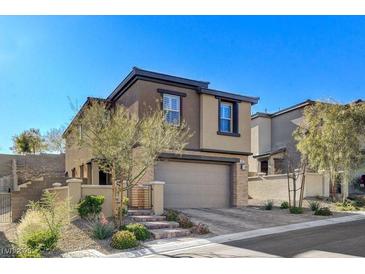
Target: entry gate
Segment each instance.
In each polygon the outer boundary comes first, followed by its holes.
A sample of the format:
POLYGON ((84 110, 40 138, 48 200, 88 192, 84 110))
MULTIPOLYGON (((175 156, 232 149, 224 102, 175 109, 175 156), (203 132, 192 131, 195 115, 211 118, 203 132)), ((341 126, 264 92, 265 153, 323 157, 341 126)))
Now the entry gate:
POLYGON ((8 193, 0 192, 0 223, 11 223, 11 193, 8 193))

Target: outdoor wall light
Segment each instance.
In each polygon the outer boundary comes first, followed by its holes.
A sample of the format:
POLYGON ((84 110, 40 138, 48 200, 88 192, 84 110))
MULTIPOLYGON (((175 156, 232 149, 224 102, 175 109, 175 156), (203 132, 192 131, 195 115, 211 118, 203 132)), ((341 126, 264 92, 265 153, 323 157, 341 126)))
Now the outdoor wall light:
POLYGON ((244 160, 240 160, 240 167, 242 171, 245 171, 246 169, 246 164, 244 160))

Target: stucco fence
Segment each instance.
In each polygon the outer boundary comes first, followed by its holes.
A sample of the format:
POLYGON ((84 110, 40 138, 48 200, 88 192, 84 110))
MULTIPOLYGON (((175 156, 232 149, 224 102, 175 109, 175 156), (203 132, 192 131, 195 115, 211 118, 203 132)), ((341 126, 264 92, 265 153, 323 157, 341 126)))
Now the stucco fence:
MULTIPOLYGON (((74 208, 82 199, 83 199, 87 196, 94 195, 101 195, 105 198, 104 202, 102 206, 102 213, 107 217, 113 216, 112 201, 112 185, 86 185, 82 184, 82 180, 78 179, 69 179, 66 186, 54 186, 54 187, 45 189, 44 191, 48 191, 52 193, 56 193, 56 198, 59 201, 64 201, 68 200, 74 208)), ((152 209, 155 215, 161 215, 164 210, 164 201, 163 197, 164 191, 164 182, 157 181, 153 181, 145 184, 151 186, 152 190, 152 209)), ((76 212, 74 217, 76 217, 76 212)))
POLYGON ((53 186, 55 187, 45 189, 44 191, 48 191, 56 194, 57 201, 62 201, 69 200, 73 207, 74 207, 83 199, 87 196, 94 195, 101 195, 105 198, 104 202, 102 206, 102 213, 107 217, 112 217, 112 189, 111 185, 83 185, 81 180, 77 179, 67 180, 67 186, 53 186))
MULTIPOLYGON (((286 174, 280 174, 278 175, 259 176, 249 177, 248 180, 248 194, 252 199, 261 200, 288 201, 288 180, 286 174)), ((327 177, 323 175, 315 173, 306 174, 305 182, 304 198, 319 196, 324 197, 329 197, 329 185, 327 177)), ((301 179, 300 177, 297 183, 297 188, 301 187, 300 186, 301 179)))

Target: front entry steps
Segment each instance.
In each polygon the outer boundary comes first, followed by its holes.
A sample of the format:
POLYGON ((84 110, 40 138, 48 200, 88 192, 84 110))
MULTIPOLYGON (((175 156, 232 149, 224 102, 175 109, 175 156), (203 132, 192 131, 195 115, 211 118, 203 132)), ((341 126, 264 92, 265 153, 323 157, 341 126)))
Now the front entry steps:
POLYGON ((154 229, 150 230, 151 234, 152 234, 154 239, 159 239, 172 238, 189 236, 191 232, 190 231, 189 229, 175 228, 171 228, 169 229, 154 229))
POLYGON ((135 210, 128 210, 128 214, 133 221, 142 224, 150 230, 153 239, 161 239, 190 236, 190 229, 183 229, 179 227, 179 223, 170 221, 166 221, 166 216, 153 215, 153 213, 151 210, 141 209, 137 209, 135 210))

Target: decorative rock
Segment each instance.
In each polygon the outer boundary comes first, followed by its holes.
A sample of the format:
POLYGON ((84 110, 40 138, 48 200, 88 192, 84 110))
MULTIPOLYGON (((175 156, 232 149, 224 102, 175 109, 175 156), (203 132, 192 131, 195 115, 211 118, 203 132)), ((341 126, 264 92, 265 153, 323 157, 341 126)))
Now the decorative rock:
POLYGON ((55 187, 60 187, 63 185, 61 183, 55 182, 57 183, 53 183, 52 186, 55 187))

